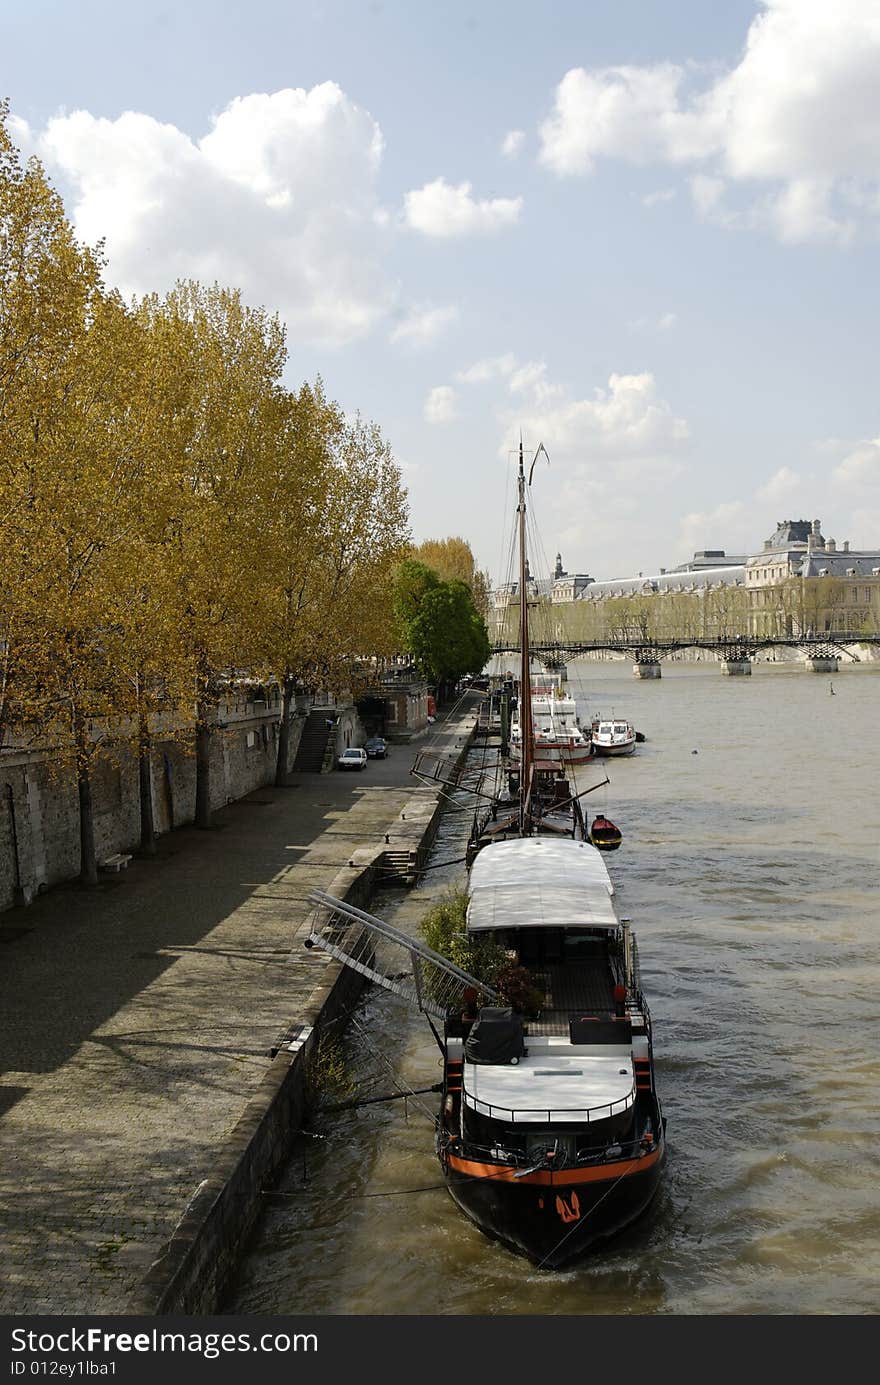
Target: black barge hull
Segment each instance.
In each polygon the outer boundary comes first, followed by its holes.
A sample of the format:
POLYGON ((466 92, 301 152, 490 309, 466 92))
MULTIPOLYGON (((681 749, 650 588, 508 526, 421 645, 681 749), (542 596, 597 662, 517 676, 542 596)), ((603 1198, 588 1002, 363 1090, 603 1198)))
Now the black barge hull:
POLYGON ((666 1156, 665 1140, 662 1136, 657 1148, 638 1157, 592 1167, 526 1174, 517 1179, 509 1166, 479 1163, 448 1152, 443 1160, 448 1191, 461 1210, 486 1234, 545 1269, 559 1269, 580 1258, 637 1220, 647 1210, 659 1187, 666 1156))

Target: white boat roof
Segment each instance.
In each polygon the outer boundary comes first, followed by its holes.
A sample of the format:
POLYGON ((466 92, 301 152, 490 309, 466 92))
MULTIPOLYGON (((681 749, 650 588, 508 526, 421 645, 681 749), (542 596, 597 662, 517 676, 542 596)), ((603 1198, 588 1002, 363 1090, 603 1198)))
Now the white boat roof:
POLYGON ((518 1065, 477 1065, 465 1061, 463 1075, 463 1093, 466 1104, 481 1114, 515 1123, 569 1123, 602 1119, 633 1106, 635 1092, 631 1050, 621 1046, 597 1048, 574 1047, 567 1040, 558 1049, 520 1059, 518 1065))
POLYGON ((500 841, 484 846, 475 859, 470 873, 467 927, 469 932, 508 928, 591 927, 615 929, 620 925, 613 901, 614 889, 602 854, 588 842, 537 835, 500 841))

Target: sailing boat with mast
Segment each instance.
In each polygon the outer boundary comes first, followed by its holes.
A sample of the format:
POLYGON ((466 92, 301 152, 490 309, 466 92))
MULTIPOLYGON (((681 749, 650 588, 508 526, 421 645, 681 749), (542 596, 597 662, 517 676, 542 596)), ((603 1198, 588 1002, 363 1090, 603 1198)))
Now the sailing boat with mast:
MULTIPOLYGON (((467 932, 471 937, 493 937, 526 972, 544 997, 540 1012, 527 1018, 509 1008, 487 1007, 447 1019, 444 1037, 446 1077, 437 1144, 450 1195, 479 1227, 542 1266, 558 1269, 633 1221, 647 1208, 657 1190, 666 1156, 665 1125, 655 1084, 650 1013, 640 983, 637 944, 628 919, 618 915, 615 891, 602 855, 587 840, 545 834, 533 805, 538 772, 529 697, 521 697, 522 730, 518 836, 485 844, 472 862, 468 890, 467 932)), ((526 572, 526 480, 520 448, 518 495, 521 688, 529 688, 529 632, 526 572)))
MULTIPOLYGON (((517 1011, 484 978, 469 976, 421 943, 390 930, 387 924, 324 895, 312 897, 332 913, 311 931, 310 941, 392 989, 408 994, 428 1018, 443 1058, 443 1079, 435 1148, 450 1195, 479 1229, 546 1269, 563 1267, 630 1224, 648 1208, 659 1186, 666 1157, 665 1123, 655 1083, 651 1018, 641 986, 637 945, 629 918, 621 917, 604 857, 582 833, 548 831, 542 762, 536 758, 530 697, 521 695, 521 759, 515 804, 503 831, 483 837, 469 872, 466 929, 469 938, 495 941, 542 999, 529 1015, 517 1011), (388 945, 390 933, 409 958, 406 973, 375 963, 375 946, 388 945)), ((529 640, 526 571, 526 481, 520 445, 518 489, 520 628, 520 689, 529 689, 529 640)))

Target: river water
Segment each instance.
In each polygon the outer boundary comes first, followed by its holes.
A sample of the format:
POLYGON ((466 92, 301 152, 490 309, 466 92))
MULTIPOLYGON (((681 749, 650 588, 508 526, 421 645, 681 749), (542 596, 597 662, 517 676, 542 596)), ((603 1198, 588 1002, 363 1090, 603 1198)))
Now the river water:
MULTIPOLYGON (((724 677, 714 664, 665 664, 661 681, 635 681, 628 664, 583 662, 568 669, 582 712, 626 715, 647 738, 632 757, 607 765, 612 783, 585 798, 586 811, 606 811, 625 833, 623 847, 607 861, 639 942, 642 980, 653 1016, 659 1090, 668 1121, 669 1159, 664 1187, 646 1219, 602 1251, 563 1273, 540 1271, 486 1238, 458 1212, 442 1186, 431 1142, 435 1095, 317 1115, 274 1192, 227 1311, 248 1314, 875 1314, 879 1308, 880 1206, 878 1199, 878 996, 880 992, 880 668, 849 665, 829 678, 791 665, 757 665, 752 678, 724 677)), ((370 991, 354 1013, 343 1050, 349 1076, 361 1094, 428 1086, 440 1078, 439 1052, 424 1022, 393 997, 370 991)), ((380 896, 376 911, 412 930, 435 896, 464 875, 459 864, 432 872, 417 890, 380 896)), ((436 863, 461 855, 471 816, 465 813, 447 814, 432 857, 436 863)), ((580 773, 581 788, 604 776, 593 764, 580 773)))

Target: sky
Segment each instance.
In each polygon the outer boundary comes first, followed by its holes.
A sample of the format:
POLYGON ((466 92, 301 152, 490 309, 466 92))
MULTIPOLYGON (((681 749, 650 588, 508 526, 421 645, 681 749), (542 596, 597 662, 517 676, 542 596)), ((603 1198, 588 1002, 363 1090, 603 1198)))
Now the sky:
POLYGON ((83 240, 104 240, 109 280, 127 296, 165 290, 184 277, 239 287, 248 302, 277 311, 287 325, 290 387, 320 375, 331 398, 379 424, 405 476, 415 541, 461 535, 496 581, 506 579, 519 434, 528 462, 543 443, 529 499, 547 561, 603 580, 673 567, 703 548, 756 553, 781 519, 821 518, 823 533, 856 549, 880 549, 880 400, 877 352, 880 216, 880 0, 550 0, 541 6, 516 0, 256 0, 234 5, 208 0, 0 0, 0 92, 11 100, 13 138, 42 160, 83 240))

